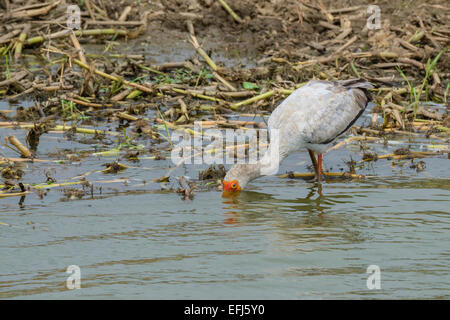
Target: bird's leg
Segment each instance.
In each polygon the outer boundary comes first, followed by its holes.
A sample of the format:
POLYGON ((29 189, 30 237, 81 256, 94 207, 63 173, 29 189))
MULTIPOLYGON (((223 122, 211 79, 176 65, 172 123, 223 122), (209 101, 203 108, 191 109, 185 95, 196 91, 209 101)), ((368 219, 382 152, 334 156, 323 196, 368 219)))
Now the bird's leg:
POLYGON ((321 180, 321 178, 323 174, 323 156, 322 154, 318 154, 317 160, 318 164, 318 173, 319 171, 318 178, 319 183, 321 180))
POLYGON ((307 149, 313 165, 316 177, 320 182, 320 180, 319 175, 318 164, 313 151, 309 149, 307 149))

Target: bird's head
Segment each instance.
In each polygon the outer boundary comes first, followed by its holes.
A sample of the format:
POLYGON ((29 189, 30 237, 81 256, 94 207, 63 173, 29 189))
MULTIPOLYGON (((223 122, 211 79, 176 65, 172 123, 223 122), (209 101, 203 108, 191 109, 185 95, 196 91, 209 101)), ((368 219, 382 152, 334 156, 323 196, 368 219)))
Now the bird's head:
POLYGON ((230 168, 223 180, 222 186, 223 188, 223 193, 230 194, 237 194, 244 189, 249 181, 257 177, 254 173, 255 169, 255 166, 250 164, 236 164, 230 168))
POLYGON ((222 185, 223 187, 223 192, 230 193, 239 193, 242 189, 242 187, 240 185, 238 180, 232 180, 228 181, 224 180, 222 185))

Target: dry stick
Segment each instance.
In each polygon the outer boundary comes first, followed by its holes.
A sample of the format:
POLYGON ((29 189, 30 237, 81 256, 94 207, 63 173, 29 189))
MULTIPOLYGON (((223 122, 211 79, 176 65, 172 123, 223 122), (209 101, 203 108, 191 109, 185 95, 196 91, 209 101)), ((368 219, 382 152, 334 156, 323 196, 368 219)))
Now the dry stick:
POLYGON ((83 101, 78 99, 72 98, 68 98, 68 100, 72 101, 77 104, 89 107, 98 108, 111 107, 114 105, 110 104, 105 104, 91 103, 83 101))
POLYGON ((26 95, 34 91, 35 90, 32 86, 32 88, 27 89, 23 91, 22 92, 11 96, 7 96, 6 99, 9 100, 15 100, 22 96, 26 95))
POLYGON ((218 69, 217 65, 214 62, 200 46, 195 36, 190 35, 191 39, 189 40, 195 49, 199 54, 206 62, 211 68, 213 71, 217 71, 218 69))
MULTIPOLYGON (((412 132, 399 130, 391 128, 389 129, 389 128, 384 130, 387 132, 393 132, 395 133, 407 135, 411 135, 417 137, 423 137, 423 134, 412 132)), ((432 134, 428 136, 428 138, 435 139, 443 141, 448 142, 448 138, 439 137, 433 134, 432 134)))
MULTIPOLYGON (((359 20, 365 18, 366 14, 365 10, 360 10, 357 14, 350 16, 345 17, 349 20, 359 20)), ((334 20, 339 20, 340 18, 341 17, 338 16, 334 17, 334 20)))
POLYGON ((60 79, 59 84, 62 88, 63 86, 63 79, 65 66, 65 62, 63 61, 61 64, 60 79))
POLYGON ((232 91, 236 91, 238 90, 234 87, 227 81, 216 72, 213 72, 213 76, 218 80, 223 83, 226 87, 232 91))
POLYGON ((339 40, 339 41, 344 39, 353 31, 352 28, 347 28, 343 29, 342 33, 341 33, 337 36, 336 37, 334 40, 339 40))
POLYGON ((417 42, 421 40, 425 34, 424 30, 419 32, 414 34, 409 40, 409 42, 417 42))
POLYGON ((335 51, 334 54, 336 55, 348 47, 356 41, 358 37, 356 36, 353 37, 346 43, 335 51))
POLYGON ((320 9, 326 18, 330 23, 333 22, 333 18, 334 19, 332 15, 328 12, 324 4, 323 4, 322 0, 318 0, 318 2, 320 9))
POLYGON ((88 20, 87 22, 86 20, 86 25, 102 25, 121 26, 139 26, 144 24, 144 22, 142 21, 116 21, 110 20, 104 21, 92 20, 88 20))
POLYGON ((256 93, 253 91, 248 90, 246 91, 228 92, 217 92, 217 94, 219 97, 236 98, 243 98, 252 96, 256 93))
MULTIPOLYGON (((437 155, 441 155, 443 153, 437 152, 423 152, 413 151, 407 154, 402 154, 400 155, 393 153, 381 155, 377 155, 376 160, 382 159, 386 159, 391 158, 395 160, 410 159, 419 158, 423 158, 429 156, 437 155)), ((368 159, 362 159, 359 163, 373 161, 374 159, 370 158, 366 158, 368 159)))
POLYGON ((38 25, 40 26, 45 25, 54 25, 52 24, 60 25, 64 25, 66 22, 67 17, 65 16, 62 17, 57 19, 51 20, 34 20, 29 22, 33 25, 38 25))
MULTIPOLYGON (((88 29, 86 30, 78 30, 74 32, 77 37, 86 36, 111 35, 115 35, 126 36, 129 34, 126 30, 112 29, 88 29)), ((68 35, 73 31, 69 29, 61 31, 52 34, 43 36, 37 36, 32 38, 28 38, 25 43, 26 45, 30 45, 46 41, 46 40, 59 38, 64 37, 68 35)))
MULTIPOLYGON (((70 38, 74 46, 78 53, 81 62, 87 64, 87 61, 84 54, 84 50, 81 46, 76 36, 72 31, 70 34, 70 38)), ((91 92, 93 92, 93 86, 92 81, 89 80, 90 76, 89 71, 85 70, 84 74, 85 76, 85 81, 87 80, 86 86, 88 87, 91 92)), ((84 87, 83 85, 80 93, 81 95, 84 91, 84 87)))
POLYGON ((92 3, 92 5, 97 12, 101 15, 106 16, 104 17, 109 18, 107 14, 107 11, 104 3, 103 0, 100 0, 100 4, 102 8, 100 8, 94 3, 92 3))
POLYGON ((219 102, 226 103, 226 101, 221 99, 205 95, 189 91, 175 88, 172 88, 172 91, 183 94, 188 95, 199 98, 216 102, 219 102))
POLYGON ((192 21, 190 20, 189 20, 185 23, 187 23, 188 33, 189 31, 190 36, 195 36, 195 33, 192 21))
POLYGON ((200 88, 196 89, 186 89, 186 86, 177 86, 171 85, 173 86, 167 85, 165 86, 158 87, 162 90, 172 90, 173 88, 180 89, 187 91, 189 93, 197 94, 201 94, 209 96, 215 96, 217 92, 214 90, 213 89, 209 90, 205 89, 201 90, 200 88))
POLYGON ((133 99, 139 96, 142 92, 139 90, 133 90, 133 91, 129 93, 126 97, 126 99, 133 99))
POLYGON ((125 21, 126 21, 128 15, 131 11, 132 7, 130 6, 126 6, 118 20, 122 22, 125 21))
POLYGON ((117 115, 117 117, 130 121, 136 121, 140 119, 137 117, 124 112, 118 112, 117 115))
MULTIPOLYGON (((295 89, 274 89, 253 97, 240 102, 231 104, 231 109, 236 110, 241 106, 246 105, 253 103, 257 101, 263 100, 276 94, 277 93, 279 93, 287 95, 291 94, 295 89)), ((298 85, 297 84, 296 89, 300 87, 306 83, 302 83, 298 85)))
POLYGON ((362 8, 364 6, 352 6, 354 7, 341 8, 328 10, 328 11, 330 14, 337 13, 345 13, 358 10, 362 8))
POLYGON ((71 126, 62 125, 58 125, 51 129, 51 131, 61 131, 76 130, 77 133, 88 134, 102 134, 116 136, 120 135, 120 134, 116 132, 108 131, 93 129, 83 128, 71 126))
MULTIPOLYGON (((65 124, 63 125, 57 125, 52 128, 49 129, 49 132, 61 131, 76 130, 77 133, 88 134, 102 134, 116 136, 120 135, 119 133, 111 131, 107 131, 94 129, 85 128, 70 126, 66 126, 65 124)), ((35 124, 28 123, 6 122, 0 122, 0 127, 5 128, 14 128, 27 129, 34 128, 35 124)))
POLYGON ((302 12, 300 8, 301 8, 299 4, 296 7, 296 9, 298 17, 299 22, 302 27, 303 27, 303 16, 302 12))
MULTIPOLYGON (((402 128, 404 131, 405 129, 405 124, 402 118, 398 109, 393 109, 391 113, 394 117, 395 119, 402 128)), ((389 108, 384 109, 387 111, 388 109, 389 108)))
MULTIPOLYGON (((354 126, 354 127, 357 131, 364 132, 371 134, 382 135, 386 133, 394 133, 406 135, 410 135, 418 137, 423 136, 423 134, 421 134, 413 132, 398 130, 393 128, 389 128, 383 129, 383 131, 366 128, 363 128, 358 126, 354 126)), ((445 139, 441 137, 434 135, 430 135, 429 138, 435 139, 443 141, 447 141, 449 139, 445 139)))
POLYGON ((0 81, 0 87, 5 86, 7 86, 16 82, 22 79, 30 73, 27 71, 21 71, 17 73, 12 77, 12 78, 4 80, 5 81, 0 81))
POLYGON ((328 28, 332 30, 340 30, 341 28, 337 26, 327 22, 320 20, 318 24, 324 27, 328 28))
POLYGON ((91 19, 95 21, 96 20, 90 4, 90 0, 85 0, 85 4, 89 13, 90 17, 91 17, 91 19))
MULTIPOLYGON (((85 182, 81 179, 80 181, 72 182, 56 183, 48 184, 44 184, 31 186, 32 189, 38 189, 36 190, 42 189, 46 189, 58 187, 73 185, 81 184, 85 182)), ((91 181, 91 183, 113 183, 122 182, 122 183, 127 180, 126 179, 118 178, 120 179, 108 180, 91 181)), ((102 172, 105 170, 100 170, 96 172, 102 172)))
POLYGON ((39 90, 49 92, 57 91, 63 89, 61 90, 66 90, 73 89, 73 86, 56 85, 50 86, 43 86, 43 84, 35 85, 33 83, 33 88, 39 90))
POLYGON ((26 40, 28 32, 29 32, 31 27, 28 23, 24 28, 22 32, 20 34, 18 40, 16 44, 14 58, 16 61, 20 59, 24 42, 26 40))
MULTIPOLYGON (((323 172, 323 175, 327 177, 331 177, 340 178, 338 177, 345 178, 349 178, 360 179, 364 178, 364 175, 353 174, 349 173, 333 172, 323 172)), ((283 174, 276 176, 279 178, 312 178, 316 177, 316 173, 289 173, 287 174, 283 174)))
POLYGON ((136 65, 140 68, 144 70, 150 71, 150 72, 166 76, 167 74, 150 67, 147 67, 143 65, 136 65))
POLYGON ((92 134, 96 135, 97 134, 101 134, 115 136, 119 136, 120 134, 116 132, 107 131, 103 130, 93 129, 76 127, 72 126, 68 126, 64 125, 58 125, 53 128, 51 128, 49 132, 54 132, 63 131, 74 130, 78 133, 85 134, 92 134))
POLYGON ((236 88, 235 88, 228 82, 216 72, 218 69, 217 65, 214 62, 199 45, 198 42, 197 38, 195 37, 194 28, 191 21, 188 21, 187 23, 190 35, 191 40, 190 41, 196 50, 204 59, 213 71, 213 75, 217 80, 221 82, 229 89, 236 92, 236 88))
POLYGON ((75 34, 73 32, 69 34, 71 40, 76 50, 77 50, 80 61, 86 64, 87 64, 87 61, 84 54, 84 51, 79 42, 75 34))
POLYGON ((6 43, 10 41, 10 40, 21 32, 19 29, 16 29, 0 37, 0 44, 6 43))
MULTIPOLYGON (((181 110, 181 111, 183 114, 186 120, 189 120, 188 109, 187 111, 187 106, 184 101, 181 98, 176 101, 180 104, 181 110)), ((180 120, 179 118, 177 121, 180 120)))
POLYGON ((264 123, 254 121, 236 120, 228 120, 226 121, 215 121, 220 125, 228 124, 241 126, 245 126, 249 125, 259 127, 257 128, 262 128, 266 126, 266 124, 264 123))
MULTIPOLYGON (((24 6, 24 7, 22 6, 18 8, 11 10, 11 12, 15 12, 24 11, 31 9, 41 8, 46 6, 49 4, 44 2, 45 3, 40 3, 24 6)), ((8 4, 7 2, 6 4, 8 4)))
POLYGON ((423 64, 413 59, 405 58, 398 58, 397 61, 414 66, 421 69, 426 69, 426 66, 423 64))
POLYGON ((418 109, 416 114, 418 115, 422 115, 428 118, 440 121, 441 119, 442 121, 443 115, 439 113, 437 113, 431 112, 427 110, 422 107, 418 109))
POLYGON ((439 50, 441 50, 441 48, 439 44, 437 42, 426 29, 422 19, 421 20, 420 16, 417 16, 420 25, 425 34, 425 37, 432 42, 433 46, 439 50))
POLYGON ((420 53, 422 51, 419 48, 413 45, 407 41, 404 40, 400 38, 396 38, 396 39, 403 47, 412 51, 416 53, 420 53))
POLYGON ((242 23, 243 21, 231 8, 224 0, 219 0, 220 3, 223 7, 233 18, 233 19, 239 23, 242 23))
MULTIPOLYGON (((21 19, 40 15, 44 15, 46 14, 52 9, 57 6, 58 6, 61 1, 59 0, 55 2, 54 3, 42 8, 38 9, 26 10, 27 11, 22 10, 22 11, 11 12, 8 16, 8 18, 21 19)), ((0 14, 0 19, 2 19, 5 15, 6 14, 0 14)))
POLYGON ((151 66, 152 68, 158 71, 162 71, 167 69, 178 68, 186 67, 186 66, 188 62, 187 61, 183 61, 181 62, 170 62, 159 65, 151 66))
POLYGON ((219 81, 223 83, 226 87, 232 91, 238 91, 233 86, 216 72, 218 68, 211 58, 204 51, 199 45, 197 40, 192 22, 188 19, 187 24, 188 28, 191 39, 191 43, 199 54, 203 57, 213 71, 213 76, 219 81))
MULTIPOLYGON (((26 192, 12 193, 0 193, 0 198, 10 197, 19 196, 23 196, 32 192, 28 191, 24 191, 26 192)), ((0 222, 0 224, 11 226, 11 225, 0 222)))
MULTIPOLYGON (((109 74, 103 72, 96 69, 94 69, 93 72, 98 75, 107 79, 118 82, 122 81, 124 84, 142 91, 149 93, 153 93, 153 89, 136 83, 131 82, 109 74)), ((86 64, 77 59, 73 59, 72 61, 76 64, 85 69, 90 70, 91 68, 86 64)))
POLYGON ((79 42, 75 34, 76 33, 71 32, 69 36, 70 36, 70 40, 72 41, 73 45, 77 50, 78 54, 78 56, 80 59, 80 61, 87 64, 86 58, 84 55, 84 51, 79 42))
POLYGON ((182 129, 186 132, 192 135, 198 134, 196 135, 202 135, 202 132, 198 132, 188 128, 183 128, 172 123, 168 121, 163 120, 159 118, 156 118, 156 121, 159 123, 163 124, 172 129, 182 129))
POLYGON ((337 56, 334 54, 332 54, 332 55, 324 57, 320 57, 320 58, 297 62, 295 67, 293 68, 298 69, 307 66, 313 65, 316 64, 320 64, 328 62, 334 60, 337 56))
POLYGON ((124 99, 127 96, 134 90, 130 88, 128 88, 116 95, 111 98, 110 100, 114 102, 120 101, 124 99))
MULTIPOLYGON (((352 38, 345 44, 332 54, 328 56, 312 59, 304 61, 296 62, 294 68, 298 69, 307 66, 318 64, 326 63, 332 61, 337 58, 340 57, 339 53, 355 41, 356 41, 355 37, 352 38)), ((346 54, 345 58, 349 59, 354 58, 354 59, 361 58, 368 58, 376 56, 376 57, 389 58, 396 58, 399 56, 392 52, 383 51, 385 52, 372 52, 350 53, 346 54)))
POLYGON ((271 90, 256 96, 237 103, 231 104, 231 109, 236 110, 241 106, 250 104, 267 98, 273 96, 276 92, 276 90, 271 90))
POLYGON ((8 142, 15 146, 21 153, 25 158, 32 158, 32 154, 29 149, 25 146, 13 135, 11 136, 9 136, 6 138, 8 142))
POLYGON ((39 159, 17 158, 12 158, 0 157, 0 163, 11 162, 56 162, 60 160, 49 160, 39 159))

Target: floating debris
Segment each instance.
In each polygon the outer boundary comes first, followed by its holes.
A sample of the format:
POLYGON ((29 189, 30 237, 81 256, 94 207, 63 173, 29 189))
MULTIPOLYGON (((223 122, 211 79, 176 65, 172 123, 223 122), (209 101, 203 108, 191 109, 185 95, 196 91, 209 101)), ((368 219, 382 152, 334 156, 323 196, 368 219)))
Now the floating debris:
POLYGON ((378 159, 378 155, 376 153, 372 152, 367 152, 363 154, 362 159, 364 161, 377 161, 378 159))
POLYGON ((215 165, 211 165, 206 169, 202 171, 199 172, 199 180, 216 180, 220 179, 221 180, 225 177, 226 173, 226 171, 225 167, 221 164, 217 165, 217 169, 215 165))
POLYGON ((424 161, 420 161, 416 163, 412 162, 414 161, 412 159, 410 167, 412 169, 416 169, 417 172, 421 172, 421 171, 425 170, 426 166, 426 163, 424 161))
POLYGON ((101 170, 101 172, 111 174, 118 173, 116 172, 122 171, 128 168, 130 168, 129 167, 125 165, 118 162, 119 161, 115 161, 111 163, 106 163, 102 165, 107 167, 107 168, 103 170, 101 170))
POLYGON ((195 184, 187 180, 189 179, 185 178, 187 177, 181 176, 177 178, 177 180, 180 186, 181 187, 177 188, 176 192, 182 194, 184 200, 186 200, 193 199, 194 195, 195 184))
POLYGON ((393 151, 394 155, 407 155, 411 154, 411 151, 407 148, 400 148, 393 151))
POLYGON ((1 176, 5 179, 20 180, 22 177, 24 173, 25 172, 14 163, 11 164, 9 164, 1 170, 1 176))

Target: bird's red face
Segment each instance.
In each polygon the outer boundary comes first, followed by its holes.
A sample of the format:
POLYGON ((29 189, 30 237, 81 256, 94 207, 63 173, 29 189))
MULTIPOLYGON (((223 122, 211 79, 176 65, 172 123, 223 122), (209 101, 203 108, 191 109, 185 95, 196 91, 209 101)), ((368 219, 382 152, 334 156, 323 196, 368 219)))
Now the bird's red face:
POLYGON ((237 193, 241 191, 241 188, 237 180, 233 180, 229 181, 223 181, 223 192, 230 193, 237 193))

